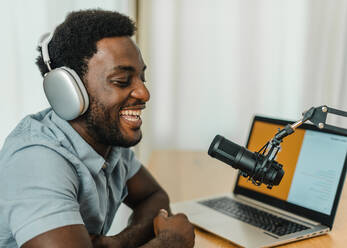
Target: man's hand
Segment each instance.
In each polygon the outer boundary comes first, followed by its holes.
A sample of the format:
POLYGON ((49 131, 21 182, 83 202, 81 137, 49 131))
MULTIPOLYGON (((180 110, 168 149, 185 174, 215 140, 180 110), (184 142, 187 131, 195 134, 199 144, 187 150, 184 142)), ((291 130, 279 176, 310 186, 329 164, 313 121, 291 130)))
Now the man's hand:
POLYGON ((170 242, 172 245, 177 244, 177 247, 191 248, 194 246, 194 242, 195 238, 194 229, 193 225, 189 221, 185 214, 179 214, 168 217, 168 213, 165 209, 161 209, 158 214, 155 218, 153 222, 154 226, 154 231, 157 238, 164 242, 170 242))
MULTIPOLYGON (((157 248, 161 247, 172 248, 190 248, 194 247, 194 238, 195 240, 194 228, 187 218, 184 214, 179 214, 168 217, 168 213, 165 209, 161 209, 158 214, 153 221, 154 228, 154 232, 156 237, 148 243, 140 247, 143 248, 157 248)), ((115 236, 109 236, 109 237, 98 235, 90 235, 91 240, 94 248, 101 248, 112 247, 117 248, 124 247, 115 236)))

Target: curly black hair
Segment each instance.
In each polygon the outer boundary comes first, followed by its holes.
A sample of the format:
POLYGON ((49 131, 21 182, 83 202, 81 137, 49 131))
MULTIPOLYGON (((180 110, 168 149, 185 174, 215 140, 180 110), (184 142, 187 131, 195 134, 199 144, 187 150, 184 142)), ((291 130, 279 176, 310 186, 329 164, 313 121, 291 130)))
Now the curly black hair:
MULTIPOLYGON (((128 36, 130 37, 135 33, 136 29, 134 22, 128 17, 117 12, 113 11, 107 11, 99 9, 90 9, 86 10, 82 10, 69 13, 63 23, 56 27, 51 41, 49 42, 48 47, 49 55, 51 63, 50 65, 52 69, 63 66, 66 66, 74 70, 82 80, 87 71, 87 65, 88 61, 97 51, 96 43, 103 38, 112 37, 128 36)), ((40 54, 36 59, 36 63, 38 66, 42 75, 43 75, 49 71, 43 60, 40 47, 38 47, 40 54)))

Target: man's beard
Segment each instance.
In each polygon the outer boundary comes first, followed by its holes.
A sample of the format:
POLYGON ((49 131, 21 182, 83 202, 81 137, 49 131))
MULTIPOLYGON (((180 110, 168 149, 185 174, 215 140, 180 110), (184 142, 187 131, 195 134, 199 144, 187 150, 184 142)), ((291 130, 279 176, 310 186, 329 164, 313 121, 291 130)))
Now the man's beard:
POLYGON ((138 139, 128 139, 124 137, 120 130, 118 125, 116 124, 116 120, 111 119, 110 113, 107 109, 101 102, 94 98, 90 96, 90 104, 89 108, 83 117, 84 117, 86 122, 88 133, 98 142, 107 145, 114 146, 129 147, 134 146, 139 143, 142 137, 142 132, 138 139))

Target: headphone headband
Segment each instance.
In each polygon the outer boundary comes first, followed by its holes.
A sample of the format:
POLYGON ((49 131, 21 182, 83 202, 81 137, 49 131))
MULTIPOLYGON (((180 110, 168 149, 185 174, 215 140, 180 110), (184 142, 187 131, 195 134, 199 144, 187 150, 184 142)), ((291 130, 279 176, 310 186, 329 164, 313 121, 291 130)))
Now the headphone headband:
POLYGON ((48 46, 49 42, 52 40, 53 36, 53 32, 49 33, 46 33, 41 36, 39 42, 39 47, 41 47, 41 51, 44 63, 45 63, 49 71, 51 71, 50 63, 51 63, 49 55, 48 46))

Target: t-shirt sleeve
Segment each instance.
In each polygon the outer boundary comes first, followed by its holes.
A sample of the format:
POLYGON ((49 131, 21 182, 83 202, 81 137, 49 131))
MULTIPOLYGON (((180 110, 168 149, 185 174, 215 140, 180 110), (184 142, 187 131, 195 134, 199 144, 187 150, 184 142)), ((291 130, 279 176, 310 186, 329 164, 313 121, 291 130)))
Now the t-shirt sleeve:
POLYGON ((84 224, 79 211, 79 205, 77 200, 78 190, 78 178, 75 171, 71 166, 62 156, 46 147, 38 146, 33 146, 15 153, 11 159, 2 169, 0 173, 0 212, 2 212, 0 218, 4 218, 19 247, 27 241, 40 234, 59 227, 76 224, 84 224))

